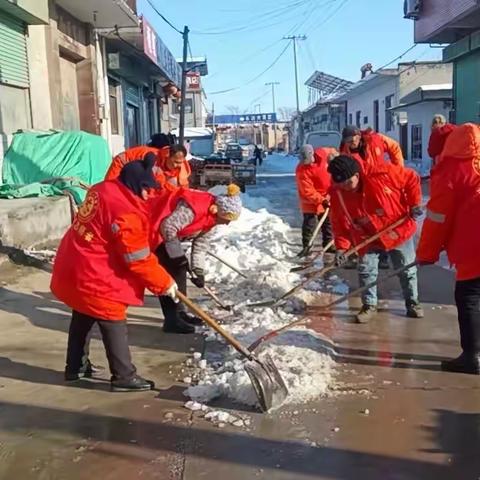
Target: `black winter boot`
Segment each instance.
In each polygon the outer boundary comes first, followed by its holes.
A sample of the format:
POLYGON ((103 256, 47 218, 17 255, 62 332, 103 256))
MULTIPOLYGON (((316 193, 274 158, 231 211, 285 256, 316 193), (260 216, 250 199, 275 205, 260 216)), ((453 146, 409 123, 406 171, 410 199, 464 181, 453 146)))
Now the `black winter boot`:
POLYGON ((179 306, 169 298, 165 297, 160 297, 160 301, 165 320, 164 319, 163 331, 166 333, 190 334, 195 332, 195 327, 183 319, 180 314, 179 310, 179 306))
POLYGON ((130 392, 147 391, 152 389, 156 386, 153 381, 147 380, 137 375, 135 375, 132 379, 128 380, 111 380, 111 391, 116 392, 130 392))
POLYGON ((442 361, 441 368, 443 371, 460 373, 469 374, 480 375, 480 353, 476 354, 468 354, 463 352, 460 356, 452 360, 442 361))

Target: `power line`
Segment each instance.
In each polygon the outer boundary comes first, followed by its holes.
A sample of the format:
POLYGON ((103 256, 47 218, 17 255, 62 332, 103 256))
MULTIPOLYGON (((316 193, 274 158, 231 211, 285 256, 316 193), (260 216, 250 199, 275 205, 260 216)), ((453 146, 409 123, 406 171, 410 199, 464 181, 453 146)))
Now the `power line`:
POLYGON ((270 65, 264 70, 259 74, 245 83, 243 85, 224 90, 213 92, 209 92, 209 95, 215 95, 227 93, 234 91, 249 85, 253 83, 270 70, 275 66, 285 53, 288 49, 291 43, 287 43, 285 47, 270 65))
POLYGON ((414 44, 401 54, 389 62, 382 66, 377 69, 377 70, 381 70, 387 67, 393 63, 400 59, 415 48, 417 45, 418 44, 414 44))
POLYGON ((151 0, 147 0, 148 3, 151 7, 164 22, 166 23, 173 29, 178 33, 183 36, 183 32, 173 25, 164 15, 160 13, 156 6, 155 6, 151 0))

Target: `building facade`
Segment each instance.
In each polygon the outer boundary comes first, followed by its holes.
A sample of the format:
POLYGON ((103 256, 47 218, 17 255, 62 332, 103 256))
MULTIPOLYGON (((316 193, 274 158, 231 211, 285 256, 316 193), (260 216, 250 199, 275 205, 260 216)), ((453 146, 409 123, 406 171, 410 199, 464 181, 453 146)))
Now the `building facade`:
POLYGON ((418 14, 415 18, 414 34, 416 43, 428 43, 451 44, 443 49, 443 61, 453 63, 453 102, 454 114, 452 119, 457 123, 470 122, 480 122, 480 87, 478 81, 480 74, 480 3, 476 0, 422 0, 418 14))
POLYGON ((347 123, 363 129, 371 128, 375 131, 386 135, 400 143, 405 158, 426 167, 430 165, 427 150, 429 132, 433 115, 437 113, 444 114, 448 119, 451 109, 451 98, 444 90, 449 90, 452 80, 452 64, 437 62, 414 62, 412 63, 400 63, 397 68, 380 70, 367 76, 355 84, 344 94, 336 98, 347 103, 347 123), (437 90, 440 90, 440 97, 435 98, 437 90))
POLYGON ((179 89, 181 76, 180 69, 173 56, 147 22, 136 15, 136 0, 104 0, 95 4, 73 0, 0 0, 0 159, 11 142, 13 132, 23 129, 48 130, 81 130, 104 136, 114 154, 129 146, 147 141, 152 133, 173 127, 168 122, 162 126, 164 111, 170 109, 171 88, 179 89))

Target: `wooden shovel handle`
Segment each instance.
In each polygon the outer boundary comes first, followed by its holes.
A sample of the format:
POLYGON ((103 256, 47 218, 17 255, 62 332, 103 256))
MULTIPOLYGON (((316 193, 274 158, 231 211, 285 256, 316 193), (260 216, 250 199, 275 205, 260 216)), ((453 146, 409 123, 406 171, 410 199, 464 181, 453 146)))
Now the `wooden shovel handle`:
POLYGON ((199 317, 209 326, 218 333, 240 353, 248 359, 252 359, 252 354, 241 344, 231 335, 226 331, 212 318, 197 305, 184 295, 181 292, 177 291, 177 298, 189 308, 193 313, 199 317))
POLYGON ((307 248, 309 250, 312 248, 315 241, 321 229, 327 218, 330 211, 330 210, 329 206, 324 212, 316 227, 315 228, 312 236, 308 243, 307 248))

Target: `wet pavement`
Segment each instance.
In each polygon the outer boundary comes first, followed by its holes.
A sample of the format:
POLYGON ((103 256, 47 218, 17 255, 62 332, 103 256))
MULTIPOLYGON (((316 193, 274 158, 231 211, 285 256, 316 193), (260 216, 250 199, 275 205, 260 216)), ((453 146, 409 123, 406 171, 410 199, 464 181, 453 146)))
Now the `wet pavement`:
MULTIPOLYGON (((318 336, 311 337, 311 348, 333 352, 336 360, 336 391, 330 396, 305 405, 289 406, 267 415, 222 400, 216 404, 252 420, 249 428, 217 427, 184 408, 182 363, 193 349, 201 352, 204 343, 197 337, 162 334, 156 298, 149 298, 145 308, 131 309, 129 334, 133 357, 140 374, 157 381, 157 391, 132 394, 113 394, 108 391, 108 376, 67 386, 62 379, 69 312, 48 293, 49 273, 29 268, 13 269, 0 291, 0 479, 83 480, 97 477, 106 480, 155 479, 190 480, 213 479, 245 480, 249 479, 288 480, 300 479, 367 480, 476 480, 480 479, 480 382, 478 377, 440 372, 439 361, 459 353, 456 313, 453 298, 453 273, 439 267, 427 267, 420 271, 421 296, 426 312, 426 319, 406 319, 396 278, 381 283, 380 292, 382 310, 369 325, 354 324, 351 318, 360 304, 357 298, 324 312, 319 305, 332 299, 329 293, 320 294, 318 304, 306 311, 318 336)), ((92 341, 93 363, 107 365, 99 339, 92 341)), ((267 178, 268 188, 281 191, 293 177, 267 178)), ((356 288, 356 272, 340 271, 339 276, 356 288)), ((277 339, 288 343, 292 335, 308 335, 299 331, 277 339)))

